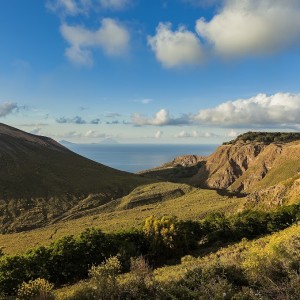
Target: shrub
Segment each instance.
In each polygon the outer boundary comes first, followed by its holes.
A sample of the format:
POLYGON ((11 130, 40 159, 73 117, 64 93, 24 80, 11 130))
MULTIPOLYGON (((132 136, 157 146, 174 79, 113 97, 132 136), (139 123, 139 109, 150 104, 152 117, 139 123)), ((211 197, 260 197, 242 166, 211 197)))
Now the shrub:
POLYGON ((113 299, 117 296, 119 291, 117 279, 117 275, 121 272, 121 264, 117 256, 108 258, 104 263, 100 264, 102 265, 92 267, 89 273, 91 280, 91 284, 95 291, 95 295, 100 299, 113 299))
POLYGON ((131 259, 131 268, 130 273, 127 274, 120 280, 121 298, 130 299, 155 299, 156 290, 153 276, 153 272, 149 265, 141 255, 140 257, 131 259))
POLYGON ((181 256, 188 252, 190 248, 194 247, 198 240, 199 224, 196 222, 189 221, 185 222, 181 221, 178 221, 176 217, 170 216, 165 216, 158 218, 151 216, 146 219, 143 227, 143 231, 150 244, 150 256, 155 258, 156 260, 161 261, 168 258, 181 256))
POLYGON ((39 279, 32 280, 27 283, 25 282, 21 284, 18 290, 17 295, 17 299, 22 300, 54 300, 53 288, 53 284, 51 284, 47 281, 45 279, 37 278, 39 279))

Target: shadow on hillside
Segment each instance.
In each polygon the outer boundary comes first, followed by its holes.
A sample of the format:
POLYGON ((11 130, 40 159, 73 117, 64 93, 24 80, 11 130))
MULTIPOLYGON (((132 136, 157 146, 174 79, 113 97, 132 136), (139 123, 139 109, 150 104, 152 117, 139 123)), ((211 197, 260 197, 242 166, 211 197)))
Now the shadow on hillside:
POLYGON ((215 189, 218 194, 222 196, 226 196, 230 198, 234 198, 234 197, 238 198, 242 198, 248 195, 249 194, 238 191, 231 191, 224 189, 215 189))

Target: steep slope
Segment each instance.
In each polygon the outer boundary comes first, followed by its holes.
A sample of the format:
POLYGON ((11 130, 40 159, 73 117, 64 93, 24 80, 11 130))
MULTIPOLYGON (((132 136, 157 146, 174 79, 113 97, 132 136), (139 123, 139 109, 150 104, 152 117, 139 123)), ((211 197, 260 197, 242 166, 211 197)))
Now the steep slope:
POLYGON ((6 125, 0 124, 0 232, 25 230, 45 225, 58 219, 67 214, 93 208, 126 194, 139 185, 151 181, 136 175, 119 171, 97 163, 80 156, 72 152, 51 139, 26 133, 6 125))
POLYGON ((266 145, 262 143, 252 144, 253 143, 245 144, 238 143, 233 145, 225 145, 221 146, 211 155, 205 161, 200 168, 197 174, 191 178, 192 182, 200 185, 218 189, 226 189, 238 179, 254 162, 258 156, 266 147, 266 145))
POLYGON ((203 166, 191 180, 194 182, 213 188, 224 189, 228 188, 233 191, 242 191, 247 193, 272 186, 297 174, 300 167, 300 141, 286 143, 274 143, 268 144, 260 142, 240 142, 229 145, 223 145, 218 148, 215 153, 208 157, 203 166))
POLYGON ((192 155, 175 158, 172 162, 165 164, 159 168, 144 171, 142 175, 160 179, 189 183, 197 186, 221 190, 228 189, 233 192, 238 192, 249 193, 270 187, 290 178, 298 174, 300 170, 300 133, 288 133, 250 132, 240 136, 235 140, 218 147, 214 153, 207 157, 192 155))
POLYGON ((275 209, 279 206, 293 204, 300 202, 300 174, 286 180, 282 181, 279 183, 266 188, 256 190, 249 194, 246 198, 245 207, 248 208, 255 208, 269 210, 275 209))

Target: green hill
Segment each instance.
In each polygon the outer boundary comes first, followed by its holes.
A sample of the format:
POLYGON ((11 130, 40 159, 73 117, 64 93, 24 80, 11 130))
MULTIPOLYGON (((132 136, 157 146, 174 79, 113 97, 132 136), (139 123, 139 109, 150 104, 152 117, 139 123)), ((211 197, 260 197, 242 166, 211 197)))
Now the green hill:
POLYGON ((142 184, 152 182, 151 180, 132 174, 116 170, 85 158, 70 151, 50 138, 30 134, 0 123, 0 228, 1 232, 26 230, 42 226, 58 220, 63 216, 90 209, 127 194, 136 187, 142 184))

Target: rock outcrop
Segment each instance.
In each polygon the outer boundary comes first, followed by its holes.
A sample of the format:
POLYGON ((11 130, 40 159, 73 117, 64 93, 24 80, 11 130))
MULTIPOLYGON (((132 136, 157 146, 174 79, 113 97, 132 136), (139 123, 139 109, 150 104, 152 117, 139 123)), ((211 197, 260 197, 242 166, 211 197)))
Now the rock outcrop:
POLYGON ((297 174, 300 163, 300 141, 288 143, 274 143, 268 144, 256 142, 242 143, 241 142, 230 145, 222 145, 211 155, 206 160, 196 175, 191 178, 191 181, 207 187, 219 189, 229 189, 233 191, 245 192, 249 192, 268 187, 297 174))

